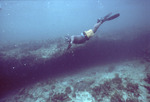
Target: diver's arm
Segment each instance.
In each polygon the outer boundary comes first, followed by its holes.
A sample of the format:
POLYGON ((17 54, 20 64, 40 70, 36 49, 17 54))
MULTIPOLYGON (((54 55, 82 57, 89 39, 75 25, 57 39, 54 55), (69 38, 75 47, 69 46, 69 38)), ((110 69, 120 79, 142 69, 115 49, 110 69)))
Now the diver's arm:
POLYGON ((70 41, 68 45, 67 49, 68 51, 71 47, 74 41, 74 36, 71 36, 70 41))
POLYGON ((69 42, 67 49, 68 50, 71 48, 72 44, 70 43, 69 42))

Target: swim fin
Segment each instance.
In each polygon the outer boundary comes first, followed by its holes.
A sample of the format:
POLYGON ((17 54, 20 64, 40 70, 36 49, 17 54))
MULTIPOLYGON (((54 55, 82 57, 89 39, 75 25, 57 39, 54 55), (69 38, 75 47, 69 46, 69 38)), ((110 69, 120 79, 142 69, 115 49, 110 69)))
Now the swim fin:
POLYGON ((97 19, 97 23, 100 23, 98 22, 102 21, 102 23, 106 21, 112 20, 120 16, 120 13, 118 13, 114 15, 111 16, 112 13, 110 13, 108 14, 102 18, 97 19))
POLYGON ((113 15, 105 20, 106 21, 112 20, 120 16, 120 13, 116 13, 118 14, 113 15))
POLYGON ((109 16, 113 13, 112 12, 103 17, 103 20, 105 20, 109 17, 111 17, 109 16))

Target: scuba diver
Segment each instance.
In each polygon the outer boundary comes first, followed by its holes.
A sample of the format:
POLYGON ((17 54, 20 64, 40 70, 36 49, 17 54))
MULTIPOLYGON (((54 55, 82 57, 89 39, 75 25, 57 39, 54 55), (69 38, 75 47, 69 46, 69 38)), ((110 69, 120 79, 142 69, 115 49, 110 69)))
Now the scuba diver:
POLYGON ((93 29, 90 29, 87 31, 82 32, 80 35, 72 35, 71 37, 67 36, 65 38, 68 43, 69 43, 68 46, 67 50, 71 48, 72 44, 82 44, 86 42, 88 40, 95 34, 97 30, 100 26, 102 24, 106 21, 112 20, 120 16, 120 14, 118 13, 111 16, 112 13, 110 13, 108 14, 102 18, 97 19, 97 23, 95 24, 93 29))

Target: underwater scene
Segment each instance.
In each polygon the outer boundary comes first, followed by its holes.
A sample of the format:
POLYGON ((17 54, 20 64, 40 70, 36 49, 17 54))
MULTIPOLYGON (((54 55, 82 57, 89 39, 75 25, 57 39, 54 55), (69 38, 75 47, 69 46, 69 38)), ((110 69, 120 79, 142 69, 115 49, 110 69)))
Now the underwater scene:
POLYGON ((0 102, 150 102, 150 11, 150 0, 0 0, 0 102))

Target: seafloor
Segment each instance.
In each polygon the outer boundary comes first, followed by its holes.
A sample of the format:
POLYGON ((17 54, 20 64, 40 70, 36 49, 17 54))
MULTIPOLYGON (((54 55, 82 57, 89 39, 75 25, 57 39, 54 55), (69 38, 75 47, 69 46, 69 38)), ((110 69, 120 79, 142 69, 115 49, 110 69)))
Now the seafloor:
POLYGON ((34 84, 20 88, 8 96, 1 100, 1 102, 150 102, 150 73, 146 73, 149 71, 150 72, 150 63, 144 64, 142 62, 136 61, 127 61, 125 62, 112 64, 112 65, 99 66, 95 66, 85 71, 83 70, 80 72, 76 73, 72 75, 67 75, 55 78, 50 78, 46 80, 40 81, 34 84))
POLYGON ((70 50, 66 51, 67 44, 60 39, 52 41, 51 40, 43 42, 33 42, 18 44, 10 44, 6 46, 1 47, 0 57, 1 73, 0 77, 1 85, 0 84, 2 98, 1 96, 0 102, 150 102, 150 49, 145 48, 146 50, 142 49, 140 55, 139 54, 140 51, 136 52, 138 47, 134 48, 132 47, 138 44, 132 44, 128 41, 119 44, 116 40, 112 41, 106 41, 92 40, 98 44, 94 46, 92 41, 87 44, 74 47, 70 50), (124 49, 119 49, 120 47, 124 47, 124 49), (130 50, 128 53, 128 47, 130 50), (2 94, 5 93, 5 95, 2 94))

